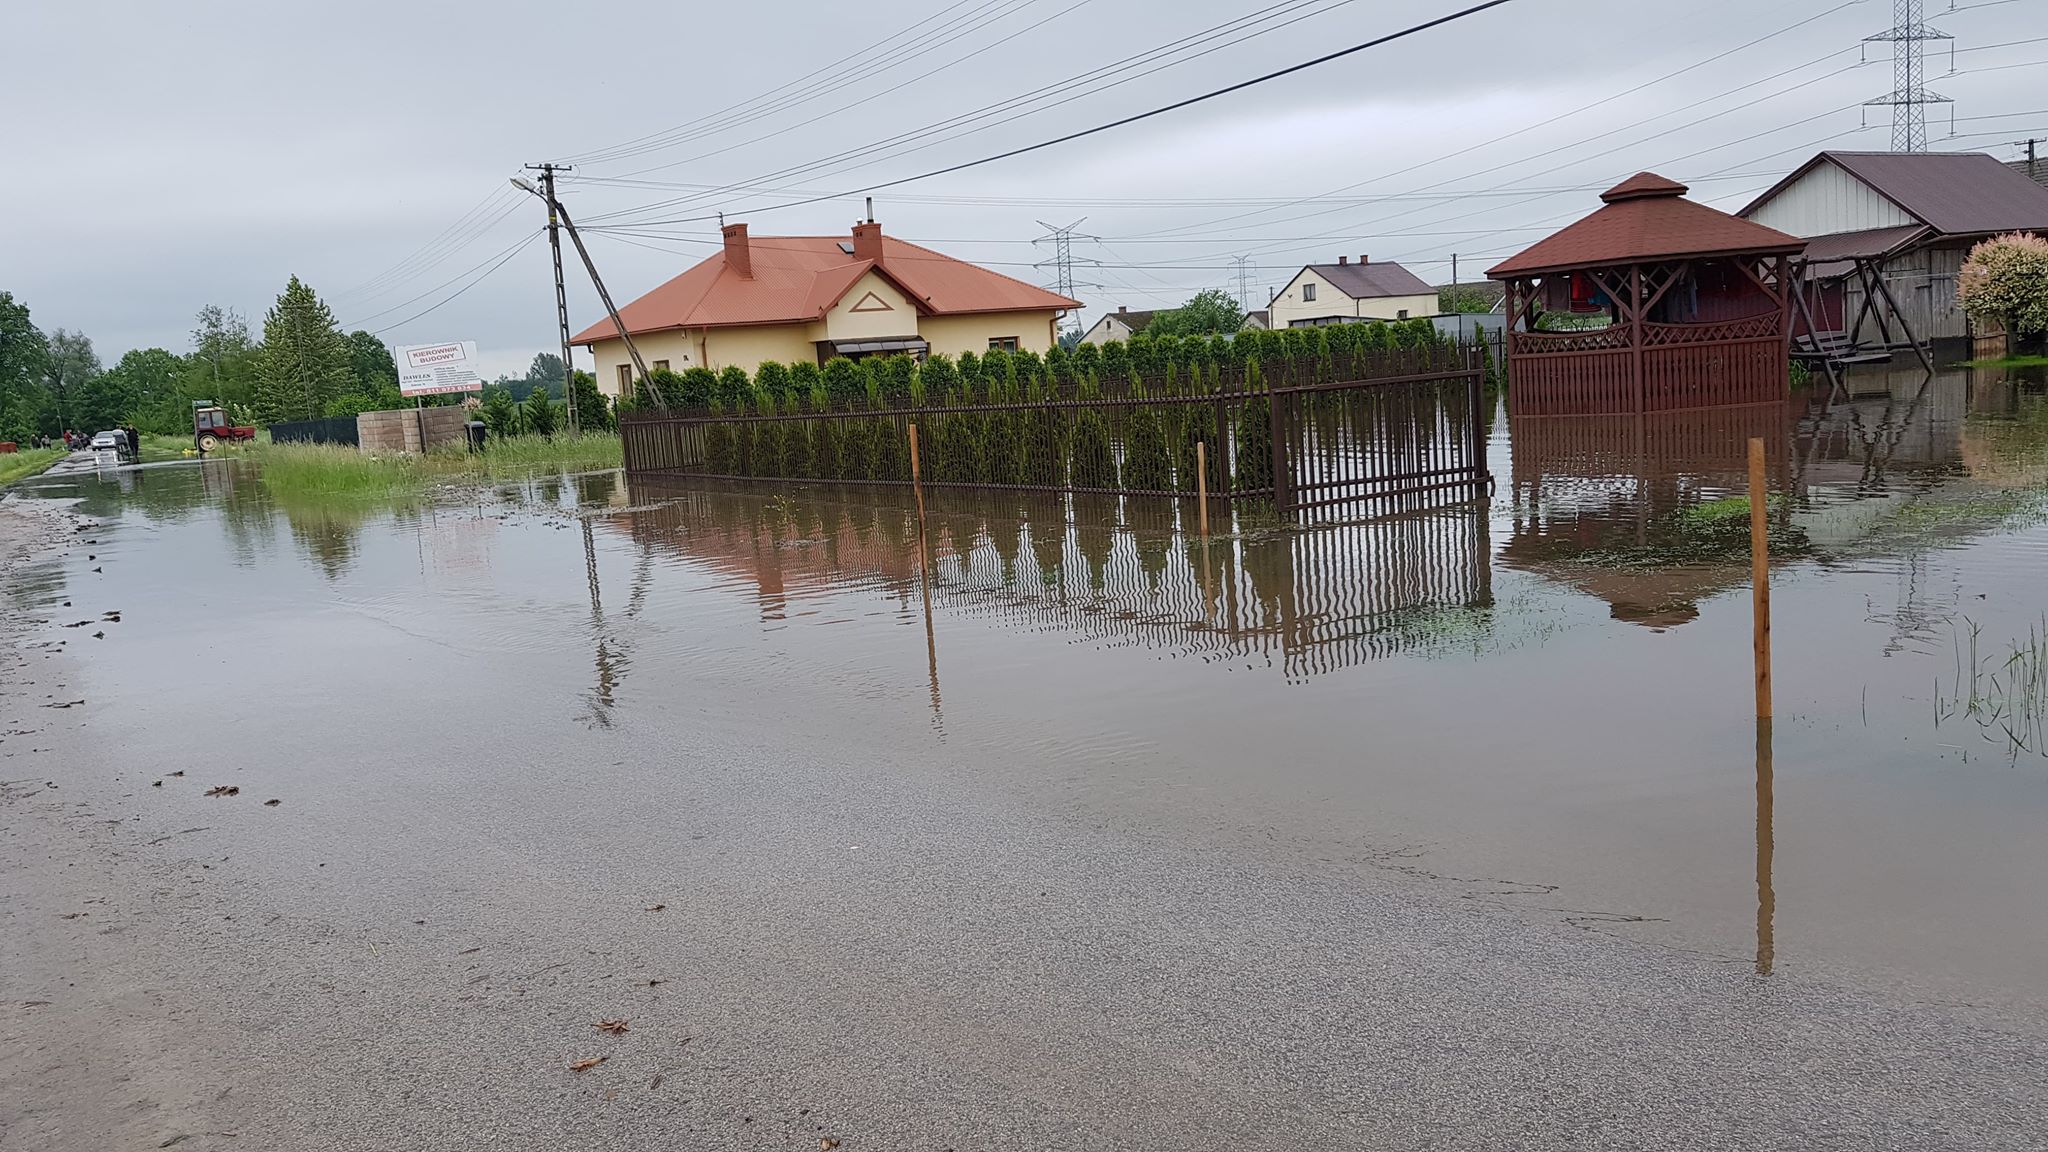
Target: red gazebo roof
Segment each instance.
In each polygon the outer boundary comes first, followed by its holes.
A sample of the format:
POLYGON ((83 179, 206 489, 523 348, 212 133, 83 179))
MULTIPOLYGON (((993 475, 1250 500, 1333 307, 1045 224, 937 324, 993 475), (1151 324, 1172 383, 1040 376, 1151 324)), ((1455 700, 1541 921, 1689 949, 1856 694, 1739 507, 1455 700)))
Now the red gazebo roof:
POLYGON ((1603 207, 1487 271, 1488 278, 1505 279, 1578 269, 1678 259, 1751 254, 1789 254, 1803 250, 1805 240, 1685 199, 1686 186, 1645 171, 1602 193, 1603 207))

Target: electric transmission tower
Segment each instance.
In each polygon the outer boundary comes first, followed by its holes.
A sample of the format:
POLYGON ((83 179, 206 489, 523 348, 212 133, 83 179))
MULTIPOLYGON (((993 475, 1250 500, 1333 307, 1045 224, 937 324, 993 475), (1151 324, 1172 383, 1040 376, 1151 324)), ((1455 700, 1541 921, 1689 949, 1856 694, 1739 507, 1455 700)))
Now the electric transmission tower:
POLYGON ((1231 258, 1235 269, 1236 293, 1241 309, 1248 312, 1252 310, 1250 291, 1250 284, 1257 269, 1250 255, 1242 255, 1231 258))
POLYGON ((1924 87, 1924 66, 1925 44, 1930 41, 1954 39, 1951 35, 1924 23, 1923 0, 1894 0, 1894 25, 1886 31, 1866 37, 1865 43, 1888 42, 1892 45, 1894 84, 1892 92, 1865 102, 1867 106, 1888 106, 1893 110, 1893 150, 1900 152, 1923 152, 1927 149, 1926 107, 1931 104, 1952 103, 1951 99, 1924 87))
MULTIPOLYGON (((1049 234, 1033 239, 1034 245, 1048 243, 1052 244, 1052 255, 1050 259, 1036 263, 1034 267, 1042 270, 1051 269, 1055 277, 1054 291, 1071 299, 1078 288, 1098 286, 1075 282, 1072 269, 1077 262, 1071 253, 1074 239, 1093 240, 1097 237, 1078 234, 1075 230, 1085 221, 1085 217, 1064 226, 1056 226, 1041 220, 1036 222, 1049 234)), ((1081 327, 1078 309, 1065 314, 1065 321, 1078 331, 1081 327)), ((1079 261, 1085 267, 1099 263, 1085 258, 1079 261)))

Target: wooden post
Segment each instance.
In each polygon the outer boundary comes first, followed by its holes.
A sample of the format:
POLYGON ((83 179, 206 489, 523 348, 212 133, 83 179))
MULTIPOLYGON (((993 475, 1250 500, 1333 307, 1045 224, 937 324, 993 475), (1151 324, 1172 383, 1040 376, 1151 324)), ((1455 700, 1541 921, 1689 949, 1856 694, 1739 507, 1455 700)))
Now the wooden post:
POLYGON ((907 424, 910 460, 911 479, 918 509, 921 529, 925 519, 925 509, 922 495, 918 427, 913 421, 907 424))
POLYGON ((1753 638, 1757 719, 1767 721, 1772 718, 1768 534, 1768 490, 1765 443, 1763 438, 1750 438, 1748 451, 1753 600, 1753 638))
POLYGON ((1206 464, 1206 444, 1198 439, 1196 456, 1198 491, 1199 523, 1201 536, 1206 539, 1209 535, 1209 518, 1206 464))

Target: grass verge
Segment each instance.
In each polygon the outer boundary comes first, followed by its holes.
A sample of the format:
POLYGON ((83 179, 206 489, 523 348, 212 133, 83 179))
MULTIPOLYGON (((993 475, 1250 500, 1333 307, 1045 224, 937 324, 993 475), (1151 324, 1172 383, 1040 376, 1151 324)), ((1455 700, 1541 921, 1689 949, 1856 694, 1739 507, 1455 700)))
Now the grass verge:
POLYGON ((0 487, 39 474, 69 454, 63 448, 35 449, 31 448, 0 456, 0 487))
POLYGON ((495 441, 480 455, 457 448, 441 448, 424 454, 372 455, 351 447, 303 444, 259 445, 247 451, 258 464, 265 487, 280 497, 316 500, 404 503, 420 499, 443 484, 514 479, 549 471, 588 471, 619 467, 622 462, 621 441, 614 435, 600 433, 576 436, 521 436, 495 441))

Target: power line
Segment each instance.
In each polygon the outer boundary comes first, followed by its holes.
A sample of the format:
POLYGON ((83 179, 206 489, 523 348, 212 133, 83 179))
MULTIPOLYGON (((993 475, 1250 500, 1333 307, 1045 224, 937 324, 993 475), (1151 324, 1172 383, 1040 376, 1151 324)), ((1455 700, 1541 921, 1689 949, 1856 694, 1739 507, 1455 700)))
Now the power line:
POLYGON ((1283 0, 1245 15, 1047 85, 891 137, 798 164, 737 184, 714 188, 709 191, 609 213, 596 219, 682 206, 730 192, 744 184, 848 167, 844 162, 869 157, 856 168, 907 155, 1055 108, 1237 45, 1349 3, 1355 0, 1283 0), (1034 108, 1028 106, 1068 92, 1073 93, 1034 108), (993 118, 1019 108, 1026 110, 999 120, 993 118), (1191 49, 1217 41, 1215 45, 1185 56, 1191 49), (1134 69, 1162 60, 1166 61, 1141 72, 1134 69))
POLYGON ((1060 145, 1202 103, 1420 33, 1509 3, 1513 0, 1485 0, 1479 4, 1330 53, 1227 86, 1094 126, 973 160, 961 162, 911 176, 850 189, 835 194, 777 205, 755 206, 728 214, 746 215, 858 195, 962 171, 1060 145))
POLYGON ((512 253, 539 234, 538 230, 524 236, 511 247, 460 273, 446 281, 414 297, 374 313, 361 316, 340 327, 347 328, 361 328, 368 322, 409 306, 461 279, 498 256, 512 253))
POLYGON ((450 295, 425 309, 392 324, 373 331, 376 336, 394 330, 432 313, 461 296, 501 267, 540 235, 539 229, 527 235, 514 247, 472 280, 450 295))

